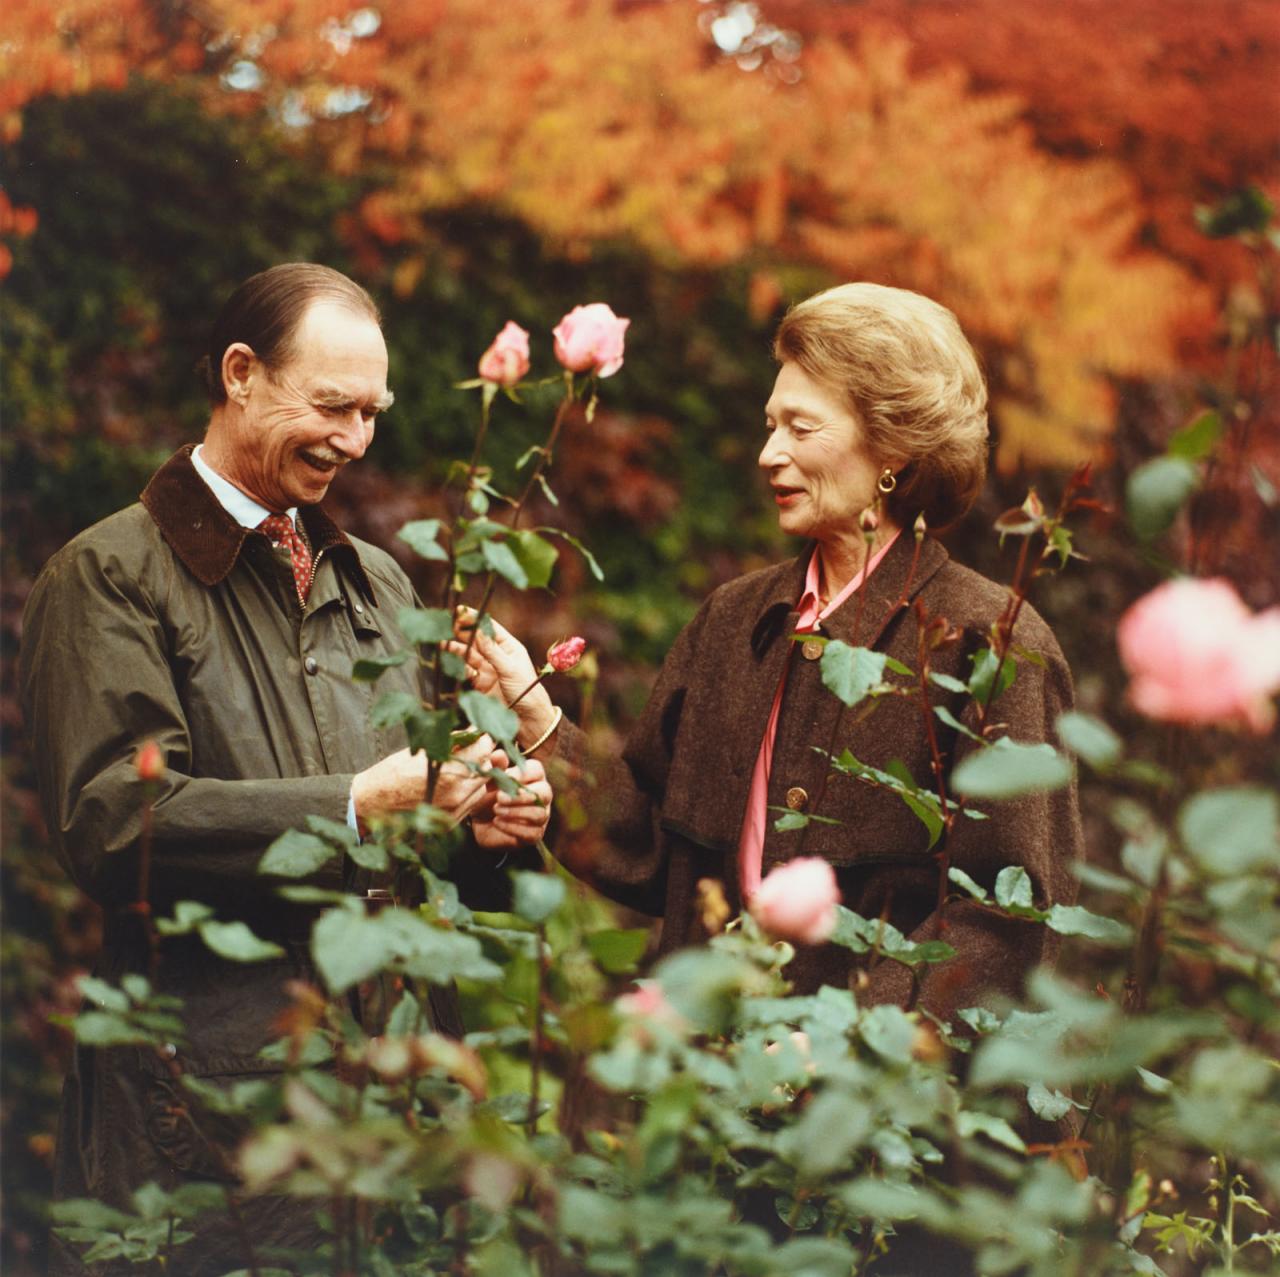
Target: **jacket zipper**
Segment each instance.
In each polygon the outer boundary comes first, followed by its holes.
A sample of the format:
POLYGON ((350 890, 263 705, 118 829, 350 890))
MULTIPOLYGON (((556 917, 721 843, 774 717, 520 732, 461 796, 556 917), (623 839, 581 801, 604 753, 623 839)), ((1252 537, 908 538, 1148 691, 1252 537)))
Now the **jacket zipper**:
POLYGON ((303 612, 305 612, 309 598, 311 589, 314 583, 320 560, 326 550, 322 548, 313 557, 310 575, 307 585, 306 598, 300 600, 303 612))

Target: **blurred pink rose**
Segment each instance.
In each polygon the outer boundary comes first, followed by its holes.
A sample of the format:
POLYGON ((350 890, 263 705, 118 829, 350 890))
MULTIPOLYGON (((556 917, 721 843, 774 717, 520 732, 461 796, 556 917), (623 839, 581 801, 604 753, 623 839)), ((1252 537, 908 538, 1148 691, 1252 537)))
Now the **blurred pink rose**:
POLYGON ((547 663, 557 672, 564 673, 573 669, 580 661, 586 649, 586 640, 579 636, 573 636, 550 646, 547 653, 547 663))
POLYGON ((576 307, 563 318, 553 331, 555 356, 564 367, 573 372, 596 372, 601 378, 611 376, 622 366, 625 334, 631 320, 618 317, 606 303, 593 303, 576 307))
POLYGON ((666 1018, 674 1014, 660 986, 655 982, 643 982, 634 991, 617 997, 615 1007, 622 1015, 662 1019, 666 1018))
POLYGON ((750 901, 750 912, 763 929, 772 937, 808 944, 821 943, 829 937, 836 925, 836 909, 840 896, 833 869, 828 863, 818 857, 800 857, 776 868, 766 876, 750 901))
POLYGON ((138 777, 145 782, 158 781, 163 775, 165 770, 164 757, 157 743, 153 740, 147 740, 139 747, 135 759, 135 767, 138 777))
POLYGON ((486 380, 508 387, 515 385, 528 373, 530 367, 529 350, 529 334, 512 321, 508 321, 482 356, 478 366, 480 376, 486 380))
POLYGON ((1228 581, 1181 578, 1160 585, 1131 606, 1119 621, 1117 642, 1121 659, 1131 678, 1129 693, 1134 706, 1151 718, 1187 724, 1243 723, 1258 734, 1269 730, 1276 715, 1270 699, 1280 687, 1280 607, 1256 615, 1251 613, 1228 581))

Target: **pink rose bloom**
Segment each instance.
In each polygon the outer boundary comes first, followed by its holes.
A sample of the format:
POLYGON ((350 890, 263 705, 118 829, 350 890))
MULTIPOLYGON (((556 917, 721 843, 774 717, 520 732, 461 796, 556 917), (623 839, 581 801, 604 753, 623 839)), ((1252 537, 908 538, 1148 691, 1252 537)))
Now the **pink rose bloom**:
POLYGON ((611 376, 622 366, 625 334, 631 320, 617 317, 606 303, 593 303, 576 307, 562 319, 553 331, 555 356, 564 367, 573 372, 596 372, 601 378, 611 376))
POLYGON ((552 645, 547 651, 547 663, 557 672, 564 673, 573 669, 580 661, 586 649, 586 640, 579 636, 573 636, 552 645))
POLYGON ((1117 636, 1120 657, 1131 678, 1129 693, 1133 705, 1150 718, 1193 725, 1243 723, 1258 734, 1269 730, 1276 715, 1270 699, 1280 687, 1280 607, 1256 615, 1251 613, 1228 581, 1179 578, 1160 585, 1131 606, 1120 620, 1117 636))
POLYGON ((529 350, 529 333, 509 320, 479 360, 478 371, 483 379, 508 387, 515 385, 528 373, 530 367, 529 350))
POLYGON ((832 866, 818 857, 800 857, 774 869, 764 879, 750 901, 750 912, 763 929, 772 937, 808 944, 817 944, 826 940, 835 928, 840 895, 832 866))

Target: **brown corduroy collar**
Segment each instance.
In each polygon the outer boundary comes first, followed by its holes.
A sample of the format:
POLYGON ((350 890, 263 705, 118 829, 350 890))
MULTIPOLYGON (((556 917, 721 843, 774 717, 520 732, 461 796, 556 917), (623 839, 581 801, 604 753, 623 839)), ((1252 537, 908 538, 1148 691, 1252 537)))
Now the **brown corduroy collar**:
MULTIPOLYGON (((209 587, 225 579, 237 560, 246 539, 255 532, 239 524, 224 508, 196 470, 190 458, 195 445, 185 445, 155 472, 140 498, 169 546, 196 578, 209 587)), ((319 505, 299 507, 299 514, 314 555, 337 553, 343 557, 363 594, 376 606, 376 598, 355 546, 319 505)))
MULTIPOLYGON (((866 584, 867 597, 860 607, 857 591, 819 626, 819 633, 867 648, 873 646, 894 615, 906 607, 930 578, 947 562, 949 556, 943 545, 926 535, 916 557, 917 543, 911 529, 904 529, 866 584), (852 633, 860 615, 862 633, 856 636, 852 633)), ((811 542, 808 550, 780 568, 770 590, 761 603, 750 643, 757 655, 788 627, 788 617, 793 623, 803 589, 809 559, 817 544, 811 542)))

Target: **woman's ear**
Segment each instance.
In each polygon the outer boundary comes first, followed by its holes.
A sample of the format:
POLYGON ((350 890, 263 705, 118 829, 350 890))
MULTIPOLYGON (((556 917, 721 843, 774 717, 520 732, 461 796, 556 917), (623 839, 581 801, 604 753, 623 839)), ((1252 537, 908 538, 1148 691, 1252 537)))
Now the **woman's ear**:
POLYGON ((241 405, 247 401, 252 382, 257 370, 258 362, 253 350, 245 343, 231 343, 224 352, 221 367, 222 382, 229 400, 241 405))

